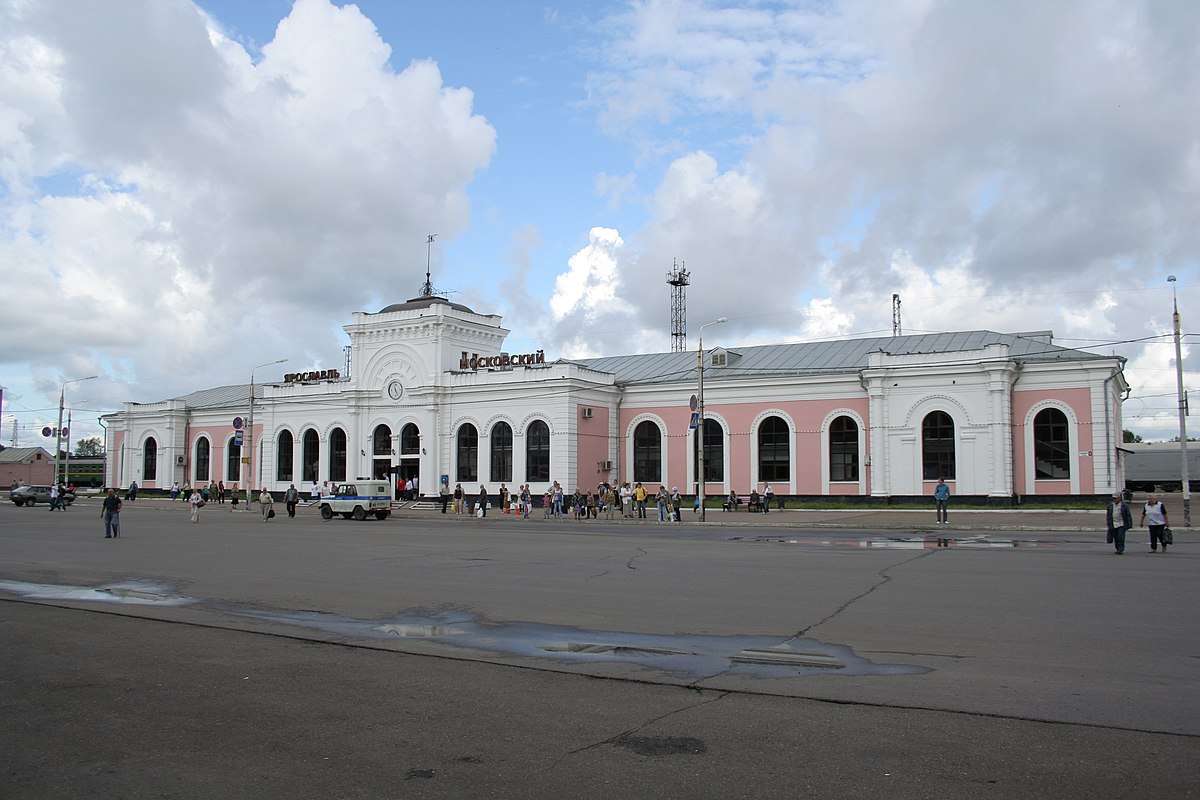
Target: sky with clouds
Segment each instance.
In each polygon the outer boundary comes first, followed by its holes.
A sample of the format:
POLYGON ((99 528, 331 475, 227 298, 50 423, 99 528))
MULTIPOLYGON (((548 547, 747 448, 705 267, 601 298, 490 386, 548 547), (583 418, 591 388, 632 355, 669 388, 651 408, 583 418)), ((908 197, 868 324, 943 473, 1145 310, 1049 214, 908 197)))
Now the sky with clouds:
POLYGON ((721 315, 730 321, 704 338, 723 346, 892 333, 892 293, 900 294, 905 333, 985 328, 1007 332, 1053 330, 1058 343, 1128 357, 1126 426, 1153 440, 1178 434, 1170 308, 1175 287, 1183 316, 1185 383, 1195 386, 1200 360, 1189 330, 1200 317, 1200 5, 1190 0, 837 1, 427 2, 291 0, 0 0, 0 266, 9 292, 0 317, 1 442, 43 445, 40 428, 53 423, 64 380, 101 376, 66 388, 77 436, 99 433, 97 414, 209 387, 247 382, 253 366, 286 357, 287 365, 258 370, 262 381, 303 369, 341 367, 351 311, 373 311, 418 295, 429 259, 434 287, 478 311, 503 315, 513 353, 543 347, 551 358, 671 350, 671 304, 666 275, 678 261, 689 271, 688 332, 721 315))

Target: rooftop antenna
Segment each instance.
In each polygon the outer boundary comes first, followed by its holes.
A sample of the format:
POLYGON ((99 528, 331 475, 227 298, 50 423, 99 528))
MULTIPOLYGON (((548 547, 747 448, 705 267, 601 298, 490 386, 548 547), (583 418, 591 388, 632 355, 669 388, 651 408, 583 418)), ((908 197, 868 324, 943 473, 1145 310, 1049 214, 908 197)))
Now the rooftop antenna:
POLYGON ((689 283, 689 275, 682 262, 673 261, 673 270, 667 274, 667 283, 673 287, 672 292, 672 352, 684 352, 686 348, 686 315, 685 290, 689 283))
POLYGON ((893 336, 902 336, 901 311, 901 299, 898 293, 892 294, 892 314, 893 336))
POLYGON ((430 267, 431 251, 432 244, 438 234, 432 233, 427 235, 427 261, 426 280, 422 286, 421 293, 421 297, 430 297, 434 295, 431 279, 430 267))

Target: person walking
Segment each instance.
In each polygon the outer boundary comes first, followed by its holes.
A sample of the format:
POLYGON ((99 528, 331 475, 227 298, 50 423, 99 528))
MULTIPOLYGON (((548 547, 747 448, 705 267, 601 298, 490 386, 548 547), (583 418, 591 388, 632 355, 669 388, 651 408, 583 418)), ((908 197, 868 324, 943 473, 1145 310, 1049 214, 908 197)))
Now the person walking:
POLYGON ((260 492, 259 499, 264 524, 274 516, 273 505, 273 498, 269 491, 263 487, 260 492))
POLYGON ((53 511, 57 509, 59 504, 59 487, 56 481, 51 485, 49 494, 50 498, 50 502, 49 511, 53 511))
POLYGON ((774 498, 774 492, 769 483, 766 483, 762 494, 762 499, 763 513, 769 512, 771 504, 774 498))
POLYGON ((131 482, 128 492, 128 499, 132 502, 136 501, 136 498, 139 487, 135 479, 134 481, 131 482))
POLYGON ((119 514, 122 504, 114 489, 110 487, 102 503, 101 516, 104 520, 105 530, 105 538, 120 538, 120 527, 119 514))
POLYGON ((321 494, 320 486, 314 478, 310 491, 310 504, 318 504, 321 494))
POLYGON ((170 500, 172 501, 176 500, 180 493, 180 486, 178 481, 174 481, 170 491, 170 500))
POLYGON ((950 491, 949 487, 945 482, 944 478, 939 478, 934 491, 934 495, 937 518, 936 524, 948 524, 948 501, 950 497, 950 491))
POLYGON ((199 491, 193 488, 188 497, 188 502, 190 506, 191 520, 192 523, 197 523, 199 519, 199 511, 205 503, 199 491))
POLYGON ((1147 526, 1149 530, 1151 552, 1157 552, 1157 547, 1161 542, 1162 552, 1166 552, 1168 544, 1164 535, 1165 529, 1169 525, 1167 511, 1164 504, 1158 500, 1155 494, 1150 494, 1143 509, 1139 526, 1147 526))
POLYGON ((288 514, 289 518, 294 518, 296 508, 299 498, 299 493, 294 484, 291 484, 284 497, 286 510, 288 514))
POLYGON ((408 491, 409 495, 408 499, 411 501, 416 501, 420 499, 419 492, 419 477, 414 474, 408 482, 408 491))
POLYGON ((1124 500, 1120 492, 1114 493, 1106 511, 1106 518, 1108 533, 1108 542, 1114 544, 1116 554, 1123 554, 1125 547, 1125 540, 1126 532, 1132 525, 1132 516, 1128 505, 1124 500))
POLYGON ((478 506, 479 510, 477 516, 480 518, 486 517, 486 513, 488 502, 488 497, 485 485, 481 484, 480 486, 478 498, 478 506))

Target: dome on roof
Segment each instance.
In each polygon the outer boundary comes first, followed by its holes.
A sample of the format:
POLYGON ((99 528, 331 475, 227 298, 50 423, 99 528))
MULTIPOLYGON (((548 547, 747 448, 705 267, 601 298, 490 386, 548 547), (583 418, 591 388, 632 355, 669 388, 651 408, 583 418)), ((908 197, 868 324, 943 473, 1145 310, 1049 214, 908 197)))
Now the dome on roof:
POLYGON ((473 310, 461 304, 451 302, 445 298, 430 295, 411 299, 403 303, 393 304, 382 309, 377 313, 385 313, 424 309, 436 305, 446 305, 452 309, 474 314, 473 310))

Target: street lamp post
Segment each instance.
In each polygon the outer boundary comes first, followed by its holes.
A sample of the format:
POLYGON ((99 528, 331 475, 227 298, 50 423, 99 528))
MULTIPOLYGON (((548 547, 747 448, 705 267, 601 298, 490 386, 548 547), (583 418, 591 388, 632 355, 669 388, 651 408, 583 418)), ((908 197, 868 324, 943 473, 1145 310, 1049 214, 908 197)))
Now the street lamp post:
POLYGON ((702 340, 704 329, 710 325, 721 324, 727 321, 727 317, 720 317, 715 320, 701 325, 698 334, 698 353, 697 358, 698 380, 698 422, 696 436, 699 453, 698 500, 700 512, 700 522, 706 521, 705 495, 706 469, 704 439, 705 423, 704 408, 704 354, 702 340))
POLYGON ((1191 527, 1189 472, 1186 425, 1187 402, 1184 390, 1181 354, 1181 326, 1175 284, 1177 280, 1175 275, 1168 275, 1168 282, 1172 284, 1173 300, 1173 325, 1177 383, 1178 409, 1181 457, 1181 485, 1184 521, 1186 527, 1191 527))
POLYGON ((249 392, 249 407, 248 422, 243 450, 246 467, 245 472, 246 488, 246 511, 251 510, 252 494, 252 470, 254 459, 253 441, 254 397, 255 380, 254 373, 259 368, 285 363, 288 359, 284 358, 279 360, 258 365, 252 368, 249 392))
POLYGON ((60 455, 62 439, 63 421, 63 416, 65 401, 65 386, 69 384, 98 378, 98 375, 94 375, 83 378, 64 381, 61 387, 58 414, 58 422, 55 430, 56 442, 54 457, 54 480, 56 485, 60 479, 60 455))

